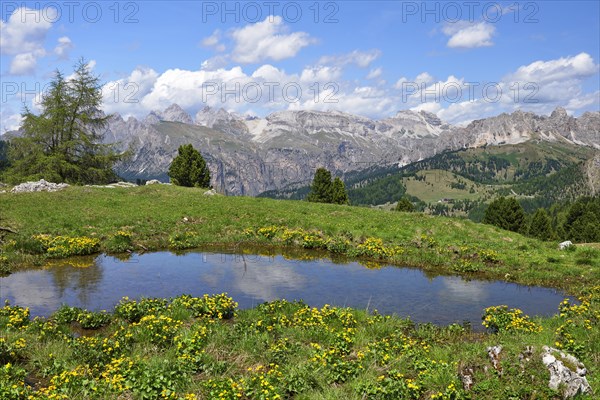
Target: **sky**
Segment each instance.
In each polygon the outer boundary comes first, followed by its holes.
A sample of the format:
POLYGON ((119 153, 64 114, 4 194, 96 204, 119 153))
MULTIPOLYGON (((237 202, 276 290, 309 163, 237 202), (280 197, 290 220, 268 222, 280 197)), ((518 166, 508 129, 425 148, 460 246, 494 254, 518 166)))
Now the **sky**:
POLYGON ((193 116, 206 105, 262 118, 275 111, 307 109, 340 111, 378 119, 389 118, 402 109, 426 110, 453 124, 465 124, 473 120, 517 110, 548 114, 560 105, 575 117, 587 111, 600 111, 600 1, 416 1, 134 1, 88 1, 48 2, 2 1, 0 5, 0 73, 1 89, 0 134, 19 126, 24 105, 39 112, 39 100, 57 69, 69 76, 77 60, 83 58, 103 83, 104 112, 142 118, 153 110, 163 110, 175 102, 193 116))

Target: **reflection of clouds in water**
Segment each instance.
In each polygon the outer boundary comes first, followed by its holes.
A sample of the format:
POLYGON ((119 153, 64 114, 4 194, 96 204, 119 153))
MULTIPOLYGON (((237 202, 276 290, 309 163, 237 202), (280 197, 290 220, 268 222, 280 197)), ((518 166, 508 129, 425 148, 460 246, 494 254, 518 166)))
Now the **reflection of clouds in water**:
POLYGON ((21 305, 30 307, 32 315, 44 314, 58 308, 61 304, 60 296, 55 287, 50 276, 46 274, 41 274, 36 271, 25 271, 23 272, 15 273, 5 278, 0 278, 0 296, 2 300, 6 299, 10 299, 13 305, 21 305))
POLYGON ((248 264, 246 269, 241 268, 234 271, 235 279, 235 286, 241 291, 257 299, 265 301, 269 301, 280 298, 281 294, 277 294, 279 288, 286 292, 292 290, 298 290, 303 288, 306 283, 306 278, 295 272, 290 266, 275 260, 272 265, 260 267, 259 265, 248 264))
POLYGON ((285 292, 302 289, 307 281, 305 277, 295 272, 291 263, 279 257, 249 256, 230 255, 222 255, 219 260, 214 260, 213 266, 210 271, 202 276, 202 281, 213 287, 223 287, 223 279, 231 279, 228 285, 251 297, 261 301, 269 301, 282 297, 285 292))
POLYGON ((486 282, 472 281, 468 282, 458 277, 444 277, 443 281, 444 288, 440 290, 438 294, 441 300, 444 300, 455 303, 460 302, 468 303, 475 302, 481 302, 488 297, 488 293, 486 289, 486 282))

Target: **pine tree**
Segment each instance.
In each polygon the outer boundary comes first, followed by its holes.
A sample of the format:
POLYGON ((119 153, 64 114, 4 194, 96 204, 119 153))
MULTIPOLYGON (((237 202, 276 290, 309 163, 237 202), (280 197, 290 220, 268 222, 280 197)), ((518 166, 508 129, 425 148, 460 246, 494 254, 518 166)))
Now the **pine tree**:
POLYGON ((501 197, 492 202, 487 208, 482 223, 491 224, 504 229, 515 232, 521 232, 523 229, 525 221, 525 214, 523 208, 516 199, 501 197))
POLYGON ((306 199, 310 202, 328 203, 332 203, 333 199, 333 186, 331 178, 331 172, 324 168, 317 168, 311 187, 311 190, 306 199))
POLYGON ((111 169, 114 164, 125 157, 126 153, 118 154, 113 145, 102 144, 102 139, 110 115, 104 115, 101 110, 102 100, 102 87, 98 77, 93 75, 87 63, 82 58, 75 67, 73 78, 67 80, 60 71, 56 71, 54 78, 51 82, 47 93, 42 96, 40 114, 36 115, 26 108, 23 114, 24 120, 22 126, 23 136, 10 140, 9 157, 11 167, 6 174, 11 182, 16 182, 43 178, 56 182, 83 183, 104 183, 118 178, 111 169))
POLYGON ((179 146, 178 154, 174 159, 169 168, 168 174, 171 180, 175 185, 189 187, 197 187, 208 188, 210 185, 210 172, 202 155, 190 144, 179 146))
POLYGON ((344 182, 338 177, 336 177, 333 182, 332 187, 332 201, 334 204, 349 205, 349 200, 348 195, 346 190, 344 182))
POLYGON ((539 208, 535 213, 532 218, 529 228, 528 234, 533 237, 546 241, 554 237, 554 233, 551 226, 551 222, 549 217, 545 209, 539 208))
POLYGON ((563 227, 566 237, 569 240, 582 243, 587 242, 600 242, 600 197, 582 197, 572 204, 567 214, 563 227))
POLYGON ((405 197, 402 197, 398 202, 395 208, 396 211, 407 212, 414 212, 415 208, 412 202, 405 197))

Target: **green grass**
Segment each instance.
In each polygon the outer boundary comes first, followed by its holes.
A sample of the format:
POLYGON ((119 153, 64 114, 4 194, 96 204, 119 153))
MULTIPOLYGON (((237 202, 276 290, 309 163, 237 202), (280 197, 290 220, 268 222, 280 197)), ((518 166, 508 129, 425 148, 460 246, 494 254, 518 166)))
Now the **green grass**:
POLYGON ((155 299, 127 300, 116 306, 108 324, 97 330, 83 330, 78 323, 77 311, 68 317, 64 307, 48 319, 26 320, 27 312, 17 307, 0 307, 0 362, 0 397, 7 400, 23 398, 35 399, 201 399, 205 398, 244 399, 433 399, 451 399, 560 398, 560 392, 548 389, 548 373, 541 361, 543 345, 569 346, 587 367, 590 384, 597 389, 600 342, 598 324, 587 329, 585 321, 597 314, 600 306, 600 286, 589 297, 581 299, 589 309, 562 307, 563 315, 531 321, 530 328, 502 329, 496 334, 474 333, 456 324, 445 327, 415 324, 408 319, 386 317, 357 310, 330 307, 312 308, 298 302, 275 301, 233 314, 225 311, 235 310, 236 304, 221 296, 217 303, 210 300, 220 296, 200 298, 180 297, 168 302, 155 299), (486 348, 502 344, 500 375, 491 365, 486 348), (475 384, 469 391, 463 389, 459 374, 470 370, 475 384), (528 345, 533 347, 529 359, 521 361, 520 356, 528 345), (557 333, 560 328, 570 336, 566 340, 557 333))
MULTIPOLYGON (((98 251, 110 252, 189 248, 204 246, 234 245, 239 246, 263 245, 281 249, 286 243, 277 237, 271 238, 245 234, 245 230, 271 226, 312 231, 326 240, 348 238, 354 248, 368 238, 380 238, 386 246, 402 248, 401 253, 382 260, 393 264, 419 267, 432 273, 449 274, 462 273, 467 276, 485 279, 502 279, 530 285, 540 285, 564 289, 576 294, 581 288, 600 281, 600 255, 593 251, 583 252, 583 247, 570 251, 559 251, 556 243, 547 243, 464 219, 435 217, 417 213, 401 213, 367 208, 243 197, 203 196, 199 189, 155 185, 125 189, 74 187, 52 193, 0 194, 0 226, 8 226, 19 233, 6 235, 2 247, 5 272, 43 263, 47 256, 33 235, 46 234, 51 236, 86 237, 99 240, 98 251), (117 237, 119 231, 126 232, 130 237, 117 237), (490 250, 493 257, 484 257, 490 250)), ((346 254, 356 254, 349 250, 346 254)))

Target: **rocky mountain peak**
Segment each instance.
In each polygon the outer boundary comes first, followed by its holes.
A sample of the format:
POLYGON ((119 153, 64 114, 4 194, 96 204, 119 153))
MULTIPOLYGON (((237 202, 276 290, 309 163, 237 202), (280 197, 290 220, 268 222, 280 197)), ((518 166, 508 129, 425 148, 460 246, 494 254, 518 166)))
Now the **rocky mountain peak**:
POLYGON ((193 124, 193 121, 190 115, 177 104, 174 103, 163 111, 161 115, 162 115, 162 120, 172 122, 178 122, 188 124, 193 124))
POLYGON ((561 107, 558 107, 551 113, 550 118, 553 119, 561 119, 569 117, 565 109, 561 107))
POLYGON ((193 124, 193 121, 190 115, 177 104, 172 104, 163 111, 159 111, 153 110, 144 118, 143 123, 147 125, 153 125, 157 124, 162 121, 173 122, 178 122, 186 124, 193 124))

